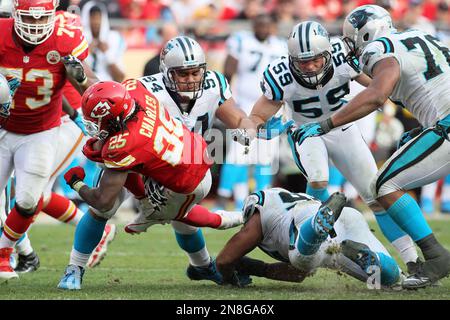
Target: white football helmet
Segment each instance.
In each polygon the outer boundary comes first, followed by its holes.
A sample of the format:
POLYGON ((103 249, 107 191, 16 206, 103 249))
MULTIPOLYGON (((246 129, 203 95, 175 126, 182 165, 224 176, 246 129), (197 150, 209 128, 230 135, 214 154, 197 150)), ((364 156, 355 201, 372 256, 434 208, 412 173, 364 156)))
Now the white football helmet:
POLYGON ((203 88, 206 72, 206 61, 204 52, 198 42, 193 39, 186 36, 178 36, 168 41, 162 50, 160 56, 160 72, 163 73, 163 77, 165 84, 169 90, 176 92, 181 95, 189 97, 191 99, 197 99, 203 94, 203 88), (174 73, 179 70, 186 69, 192 69, 194 68, 199 68, 202 75, 200 82, 194 82, 194 89, 188 92, 180 90, 179 84, 174 77, 174 73))
POLYGON ((357 8, 350 12, 345 19, 343 27, 343 40, 348 47, 349 53, 359 57, 365 47, 368 43, 381 37, 389 35, 393 31, 395 31, 392 23, 392 19, 388 11, 381 7, 376 5, 365 5, 357 8))
POLYGON ((305 21, 294 26, 288 39, 288 44, 289 60, 291 71, 303 81, 310 85, 316 85, 320 84, 324 77, 332 67, 332 60, 330 39, 327 31, 320 23, 312 21, 305 21), (298 62, 311 60, 321 56, 324 58, 323 68, 316 72, 303 72, 298 66, 298 62))

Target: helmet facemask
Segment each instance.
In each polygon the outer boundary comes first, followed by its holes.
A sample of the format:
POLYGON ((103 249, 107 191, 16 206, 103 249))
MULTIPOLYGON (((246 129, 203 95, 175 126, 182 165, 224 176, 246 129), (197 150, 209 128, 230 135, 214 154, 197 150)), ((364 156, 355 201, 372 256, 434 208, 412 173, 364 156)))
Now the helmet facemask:
POLYGON ((290 65, 292 69, 296 76, 298 76, 301 80, 310 85, 315 86, 321 84, 327 74, 332 67, 332 57, 330 52, 325 51, 315 56, 308 58, 301 58, 289 56, 290 65), (299 64, 304 62, 317 59, 318 58, 323 58, 323 65, 319 70, 315 71, 305 71, 301 70, 299 64))
POLYGON ((18 9, 13 10, 14 26, 15 31, 20 38, 27 43, 33 45, 37 45, 42 43, 48 39, 52 34, 54 30, 55 24, 55 10, 46 10, 42 7, 32 7, 28 10, 24 10, 18 9), (44 18, 47 18, 47 20, 44 24, 37 21, 34 23, 25 22, 23 18, 27 18, 36 20, 44 18))
POLYGON ((204 84, 206 73, 206 62, 197 66, 191 67, 179 67, 169 68, 167 73, 168 77, 168 86, 169 90, 176 92, 182 97, 186 97, 190 100, 194 100, 200 98, 203 93, 204 84), (198 69, 201 74, 199 81, 189 82, 181 82, 176 80, 177 77, 179 77, 178 72, 183 71, 191 70, 193 69, 198 69))
POLYGON ((133 99, 133 104, 130 111, 127 116, 124 116, 125 112, 121 112, 118 116, 114 118, 107 117, 92 117, 92 113, 90 118, 83 116, 83 123, 87 132, 90 137, 94 137, 101 140, 107 140, 108 136, 117 132, 122 131, 126 128, 126 122, 132 118, 133 118, 136 113, 139 109, 133 99))

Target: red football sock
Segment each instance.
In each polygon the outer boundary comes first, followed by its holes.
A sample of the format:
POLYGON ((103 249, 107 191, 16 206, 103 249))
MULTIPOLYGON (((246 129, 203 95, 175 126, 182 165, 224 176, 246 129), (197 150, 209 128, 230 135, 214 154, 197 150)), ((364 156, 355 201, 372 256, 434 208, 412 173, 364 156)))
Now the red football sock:
POLYGON ((208 209, 204 207, 199 205, 195 205, 188 213, 184 218, 180 220, 180 221, 193 226, 200 227, 206 227, 217 228, 221 225, 222 220, 221 216, 208 210, 208 209))
POLYGON ((129 173, 128 176, 124 186, 138 199, 141 199, 145 197, 145 190, 144 183, 142 178, 139 174, 135 173, 129 173))
POLYGON ((49 201, 45 207, 41 210, 50 216, 62 222, 68 223, 74 219, 78 212, 78 210, 74 203, 70 200, 56 193, 52 193, 49 201))
POLYGON ((35 218, 42 208, 43 204, 43 199, 41 198, 38 203, 37 207, 33 216, 27 217, 22 215, 17 211, 16 206, 12 209, 7 218, 4 225, 4 234, 9 240, 13 241, 17 241, 28 229, 30 225, 34 222, 35 218))

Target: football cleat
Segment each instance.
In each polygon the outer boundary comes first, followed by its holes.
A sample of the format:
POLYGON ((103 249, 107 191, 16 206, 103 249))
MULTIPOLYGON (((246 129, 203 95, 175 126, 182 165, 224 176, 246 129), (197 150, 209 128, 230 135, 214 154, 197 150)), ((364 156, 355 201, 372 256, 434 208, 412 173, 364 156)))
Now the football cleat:
POLYGON ((414 262, 412 261, 406 263, 406 264, 408 275, 412 275, 418 273, 420 269, 421 270, 423 262, 420 258, 416 258, 418 259, 414 262))
POLYGON ((314 228, 317 234, 326 236, 330 235, 332 238, 336 236, 336 234, 333 227, 335 222, 337 221, 346 203, 346 198, 344 194, 339 192, 335 192, 322 204, 314 218, 313 223, 314 228))
POLYGON ((366 245, 362 243, 357 242, 350 240, 344 240, 341 244, 342 254, 360 266, 363 271, 367 273, 370 271, 370 266, 378 266, 381 270, 381 264, 378 257, 375 252, 374 252, 366 245))
POLYGON ((8 279, 18 278, 17 274, 11 266, 10 261, 13 250, 13 248, 1 248, 0 251, 0 282, 10 280, 8 279))
POLYGON ((59 283, 57 287, 57 288, 67 290, 80 290, 84 273, 85 271, 83 267, 81 267, 74 265, 68 265, 65 270, 64 274, 59 283))
POLYGON ((220 216, 221 216, 222 220, 220 225, 217 229, 223 230, 235 227, 243 224, 243 215, 241 211, 232 211, 218 210, 214 212, 220 216))
POLYGON ((105 227, 101 240, 95 249, 92 253, 87 263, 87 267, 92 268, 93 268, 99 265, 101 261, 105 258, 107 251, 108 246, 114 239, 117 232, 117 227, 113 224, 107 224, 105 227))
POLYGON ((18 273, 26 273, 35 271, 39 268, 40 264, 40 261, 38 256, 34 251, 28 255, 23 255, 19 254, 18 257, 18 261, 17 266, 13 269, 18 273))
POLYGON ((126 233, 133 234, 139 234, 143 232, 146 232, 149 227, 156 224, 163 224, 170 223, 170 220, 153 220, 149 218, 147 218, 144 214, 140 212, 136 216, 131 222, 126 225, 124 229, 126 233))
POLYGON ((417 289, 426 287, 431 286, 435 286, 439 285, 438 279, 439 280, 446 277, 450 274, 450 255, 447 251, 446 253, 436 258, 427 260, 419 265, 418 270, 413 274, 408 277, 403 281, 402 285, 404 289, 417 289))
POLYGON ((206 267, 198 267, 190 265, 188 267, 186 271, 186 273, 187 277, 191 280, 199 281, 200 280, 209 280, 214 282, 219 285, 223 283, 222 275, 218 272, 216 267, 215 260, 216 259, 211 258, 210 264, 206 267))

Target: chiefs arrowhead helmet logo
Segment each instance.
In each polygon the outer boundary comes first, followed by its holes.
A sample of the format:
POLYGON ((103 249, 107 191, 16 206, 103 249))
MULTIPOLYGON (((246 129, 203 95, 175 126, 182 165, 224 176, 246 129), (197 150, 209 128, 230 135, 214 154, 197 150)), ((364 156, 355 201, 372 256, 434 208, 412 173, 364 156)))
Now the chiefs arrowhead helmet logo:
POLYGON ((110 105, 106 102, 101 101, 92 109, 91 113, 91 117, 94 118, 102 118, 107 115, 110 114, 109 110, 111 109, 110 105))

